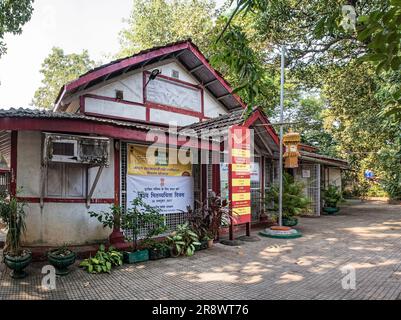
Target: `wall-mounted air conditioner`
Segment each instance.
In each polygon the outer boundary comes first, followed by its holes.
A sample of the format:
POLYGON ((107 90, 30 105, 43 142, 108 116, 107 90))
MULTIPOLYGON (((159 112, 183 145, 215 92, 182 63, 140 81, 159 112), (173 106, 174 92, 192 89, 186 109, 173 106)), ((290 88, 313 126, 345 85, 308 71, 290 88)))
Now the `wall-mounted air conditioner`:
POLYGON ((94 165, 108 165, 109 158, 110 140, 109 138, 101 137, 93 137, 72 135, 48 133, 44 133, 43 156, 44 162, 52 162, 75 163, 94 165))

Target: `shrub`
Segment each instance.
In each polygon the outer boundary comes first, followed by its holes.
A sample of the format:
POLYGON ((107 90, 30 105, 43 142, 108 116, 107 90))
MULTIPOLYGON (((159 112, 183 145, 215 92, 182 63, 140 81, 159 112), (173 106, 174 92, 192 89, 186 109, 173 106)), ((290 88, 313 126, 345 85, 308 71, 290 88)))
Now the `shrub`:
POLYGON ((99 249, 94 257, 91 257, 82 261, 80 267, 85 268, 87 272, 92 273, 110 273, 113 266, 121 266, 123 262, 123 255, 119 251, 115 250, 111 245, 106 252, 104 245, 100 245, 99 249))

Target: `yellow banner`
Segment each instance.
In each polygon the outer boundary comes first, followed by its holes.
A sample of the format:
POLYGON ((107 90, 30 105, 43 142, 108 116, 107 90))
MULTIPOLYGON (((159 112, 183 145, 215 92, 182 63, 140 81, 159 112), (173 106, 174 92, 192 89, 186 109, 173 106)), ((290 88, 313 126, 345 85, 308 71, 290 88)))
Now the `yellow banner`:
POLYGON ((232 197, 232 201, 241 201, 250 200, 250 193, 233 193, 232 197))
POLYGON ((246 186, 250 186, 250 179, 232 179, 232 185, 233 187, 246 186))
POLYGON ((233 149, 231 150, 232 156, 239 157, 244 157, 249 158, 250 156, 250 150, 238 149, 233 149))
POLYGON ((185 164, 178 163, 178 159, 177 158, 174 164, 169 164, 168 150, 160 148, 149 149, 148 155, 147 153, 149 146, 127 145, 128 157, 128 175, 159 176, 192 176, 192 167, 191 163, 185 164))
POLYGON ((240 215, 244 215, 251 214, 251 207, 244 207, 240 208, 233 208, 234 215, 235 214, 240 215))

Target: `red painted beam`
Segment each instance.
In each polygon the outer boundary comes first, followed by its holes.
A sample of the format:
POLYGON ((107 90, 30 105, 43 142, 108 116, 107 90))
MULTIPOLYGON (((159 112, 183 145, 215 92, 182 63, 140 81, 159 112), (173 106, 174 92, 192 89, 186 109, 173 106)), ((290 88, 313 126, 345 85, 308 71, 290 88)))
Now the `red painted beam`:
MULTIPOLYGON (((147 141, 147 131, 133 128, 128 128, 93 122, 83 120, 71 119, 56 119, 20 118, 0 118, 0 130, 29 131, 47 131, 71 133, 78 133, 85 134, 94 133, 118 139, 146 142, 153 143, 153 141, 147 141)), ((191 147, 210 150, 220 150, 220 145, 204 141, 189 141, 178 141, 176 145, 180 146, 184 144, 191 147)), ((164 144, 169 144, 169 136, 161 131, 158 142, 164 144)), ((15 132, 14 143, 12 146, 16 145, 16 134, 15 132)), ((16 152, 16 147, 11 150, 16 152)), ((16 171, 16 163, 15 164, 15 173, 16 171)), ((14 157, 16 161, 16 153, 14 157)))
POLYGON ((189 42, 185 42, 162 48, 154 50, 125 59, 117 63, 115 63, 92 72, 76 80, 71 82, 65 86, 66 90, 70 91, 77 88, 82 85, 99 78, 108 74, 130 66, 144 62, 168 54, 185 49, 189 48, 189 42))

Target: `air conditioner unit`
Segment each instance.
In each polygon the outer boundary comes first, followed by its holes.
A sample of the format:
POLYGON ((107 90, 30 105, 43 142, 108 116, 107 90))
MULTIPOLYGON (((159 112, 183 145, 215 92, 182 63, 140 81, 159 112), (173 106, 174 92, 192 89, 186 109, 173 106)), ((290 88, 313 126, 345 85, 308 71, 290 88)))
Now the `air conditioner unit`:
POLYGON ((110 142, 110 138, 100 137, 94 137, 58 134, 48 133, 44 133, 44 145, 43 156, 45 162, 82 163, 80 164, 99 165, 108 165, 110 142))

